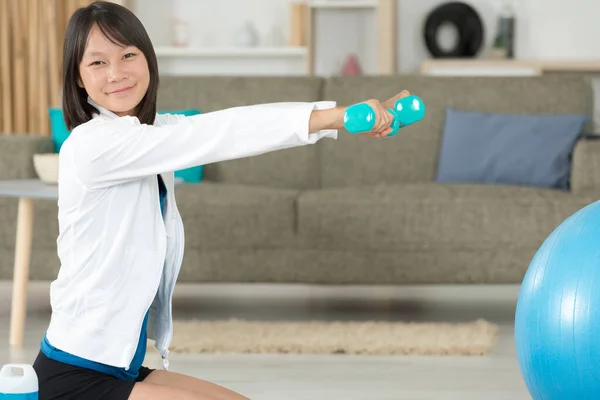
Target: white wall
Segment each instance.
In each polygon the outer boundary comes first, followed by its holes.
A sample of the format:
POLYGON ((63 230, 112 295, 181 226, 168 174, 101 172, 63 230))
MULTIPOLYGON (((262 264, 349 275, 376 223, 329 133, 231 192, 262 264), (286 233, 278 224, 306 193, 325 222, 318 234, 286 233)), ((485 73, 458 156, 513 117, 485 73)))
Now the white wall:
MULTIPOLYGON (((179 17, 188 20, 191 25, 190 46, 212 45, 223 46, 232 44, 232 36, 238 27, 248 20, 254 22, 264 39, 272 29, 279 29, 287 39, 289 24, 289 5, 295 0, 222 0, 218 1, 198 0, 130 0, 133 9, 145 25, 156 46, 170 45, 170 19, 179 17)), ((517 14, 516 57, 530 59, 600 59, 600 47, 597 43, 600 36, 600 2, 595 0, 511 0, 517 14)), ((367 74, 375 70, 375 54, 371 47, 374 42, 374 14, 370 11, 339 11, 321 10, 317 20, 317 73, 321 75, 335 74, 345 56, 350 52, 357 52, 367 74)), ((422 38, 422 27, 428 11, 447 0, 398 0, 398 64, 401 72, 417 71, 421 61, 429 57, 422 38)), ((483 55, 487 53, 495 32, 497 15, 503 0, 464 0, 476 8, 484 21, 486 32, 486 48, 483 55)), ((303 67, 304 59, 298 58, 293 61, 303 67)))
POLYGON ((523 0, 527 4, 528 28, 527 41, 524 45, 524 49, 532 58, 575 59, 600 59, 600 47, 598 41, 600 37, 600 2, 596 0, 523 0))

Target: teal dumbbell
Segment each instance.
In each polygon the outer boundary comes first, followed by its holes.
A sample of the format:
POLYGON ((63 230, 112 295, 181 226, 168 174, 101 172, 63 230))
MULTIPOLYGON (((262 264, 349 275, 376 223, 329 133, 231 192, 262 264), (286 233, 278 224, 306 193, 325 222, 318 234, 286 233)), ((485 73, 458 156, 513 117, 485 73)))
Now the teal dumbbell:
MULTIPOLYGON (((418 96, 411 95, 398 100, 395 104, 393 109, 386 109, 394 116, 394 120, 391 125, 392 131, 388 136, 395 136, 400 128, 410 125, 423 119, 425 112, 425 106, 422 100, 418 96)), ((345 129, 350 133, 355 134, 372 130, 375 123, 375 113, 371 107, 365 103, 358 103, 347 108, 343 120, 345 129)))

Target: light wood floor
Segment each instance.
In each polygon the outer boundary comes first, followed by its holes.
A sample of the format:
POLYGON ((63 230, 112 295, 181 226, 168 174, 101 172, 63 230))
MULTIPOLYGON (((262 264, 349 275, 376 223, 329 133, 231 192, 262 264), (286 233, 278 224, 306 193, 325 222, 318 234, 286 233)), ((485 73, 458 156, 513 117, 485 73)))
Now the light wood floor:
MULTIPOLYGON (((385 357, 363 356, 226 355, 170 355, 171 369, 218 383, 244 394, 254 400, 465 400, 513 400, 530 399, 522 380, 515 355, 513 337, 513 320, 518 286, 334 287, 320 287, 296 285, 181 285, 177 287, 174 307, 175 317, 216 318, 304 319, 345 320, 373 319, 426 321, 467 321, 483 317, 500 325, 501 332, 498 344, 491 355, 483 357, 433 357, 403 356, 385 357)), ((30 284, 25 347, 20 351, 9 350, 8 334, 11 282, 0 281, 0 365, 10 362, 33 362, 49 320, 48 282, 34 282, 30 284)), ((146 364, 159 369, 160 361, 155 354, 149 353, 146 364)))

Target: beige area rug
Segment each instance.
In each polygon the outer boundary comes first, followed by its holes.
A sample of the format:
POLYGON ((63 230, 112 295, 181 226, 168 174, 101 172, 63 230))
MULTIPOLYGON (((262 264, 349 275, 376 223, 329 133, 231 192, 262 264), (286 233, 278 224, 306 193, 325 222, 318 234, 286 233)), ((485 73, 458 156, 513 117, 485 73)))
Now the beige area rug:
POLYGON ((199 321, 195 320, 175 321, 171 351, 177 353, 265 353, 322 354, 385 355, 486 355, 496 343, 498 327, 484 320, 479 320, 467 323, 437 323, 369 322, 332 322, 310 321, 289 322, 249 321, 237 319, 212 321, 199 321))

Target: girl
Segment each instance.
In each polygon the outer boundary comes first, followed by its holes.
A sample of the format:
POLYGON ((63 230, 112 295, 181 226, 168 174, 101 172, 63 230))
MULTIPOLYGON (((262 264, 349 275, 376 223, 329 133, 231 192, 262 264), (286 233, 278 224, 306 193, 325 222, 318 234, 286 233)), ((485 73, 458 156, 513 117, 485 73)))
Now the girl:
MULTIPOLYGON (((61 267, 57 278, 51 285, 51 320, 34 365, 39 378, 39 399, 111 399, 115 400, 166 399, 240 400, 246 397, 209 382, 168 371, 168 351, 173 329, 171 299, 183 256, 184 233, 174 194, 174 174, 170 171, 314 143, 323 138, 337 138, 338 130, 343 128, 344 108, 332 102, 305 102, 265 104, 233 108, 191 117, 156 114, 156 103, 159 75, 152 43, 140 21, 128 9, 110 2, 96 2, 75 12, 68 24, 63 54, 63 110, 66 123, 71 133, 61 148, 59 167, 59 233, 57 244, 61 267), (143 366, 147 339, 153 339, 164 361, 164 370, 153 370, 143 366)), ((374 131, 362 134, 376 139, 390 133, 391 116, 384 109, 408 93, 404 92, 382 104, 375 100, 367 101, 377 111, 374 131)))

